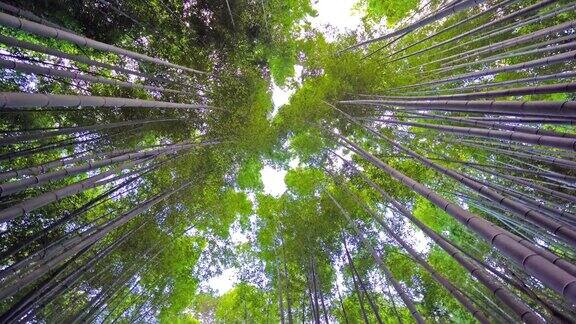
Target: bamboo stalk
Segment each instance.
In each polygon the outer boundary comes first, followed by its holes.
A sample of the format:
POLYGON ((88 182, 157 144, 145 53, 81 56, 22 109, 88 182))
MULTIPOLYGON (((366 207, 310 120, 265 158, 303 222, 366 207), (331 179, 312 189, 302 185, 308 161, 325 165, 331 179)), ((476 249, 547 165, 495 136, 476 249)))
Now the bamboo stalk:
POLYGON ((33 94, 25 93, 0 92, 0 108, 12 108, 16 109, 36 107, 44 108, 57 107, 63 107, 74 108, 84 106, 89 106, 101 108, 123 107, 146 108, 163 108, 186 109, 211 109, 222 110, 222 109, 205 105, 176 103, 160 101, 156 101, 137 99, 109 97, 88 96, 76 95, 33 94))
POLYGON ((35 35, 68 41, 80 46, 88 47, 129 57, 139 60, 182 70, 193 73, 206 74, 205 72, 174 64, 167 61, 145 55, 100 42, 53 27, 47 26, 23 19, 12 16, 4 13, 0 13, 0 25, 22 30, 35 35))

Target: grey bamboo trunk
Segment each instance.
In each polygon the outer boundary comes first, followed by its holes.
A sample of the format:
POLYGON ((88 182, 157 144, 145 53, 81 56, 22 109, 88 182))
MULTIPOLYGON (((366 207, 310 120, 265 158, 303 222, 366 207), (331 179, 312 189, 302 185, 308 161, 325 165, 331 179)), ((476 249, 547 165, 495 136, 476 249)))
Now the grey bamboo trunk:
POLYGON ((573 11, 576 7, 576 5, 572 4, 567 4, 569 5, 562 6, 551 11, 541 15, 539 13, 537 16, 508 25, 490 32, 482 36, 478 36, 470 40, 465 42, 461 42, 435 54, 436 55, 441 57, 446 55, 451 52, 460 52, 463 50, 457 50, 461 47, 470 47, 469 45, 473 43, 496 37, 507 32, 513 32, 523 27, 533 24, 541 23, 544 20, 555 17, 563 13, 573 11))
POLYGON ((175 145, 163 148, 154 149, 149 151, 145 151, 120 155, 114 157, 87 163, 73 167, 67 167, 60 170, 32 177, 27 178, 14 182, 4 184, 0 184, 0 197, 8 196, 33 187, 41 185, 50 181, 55 181, 84 172, 92 171, 100 168, 114 164, 131 160, 133 161, 148 157, 152 157, 160 153, 167 152, 173 153, 191 148, 195 146, 194 144, 188 144, 186 145, 175 145))
MULTIPOLYGON (((386 201, 390 202, 397 211, 413 223, 461 265, 473 276, 476 278, 494 294, 500 300, 522 318, 527 317, 534 317, 538 318, 537 314, 527 305, 513 294, 509 289, 502 285, 490 274, 484 269, 476 264, 454 246, 446 239, 435 232, 413 215, 405 206, 401 204, 391 196, 383 189, 362 173, 356 170, 358 175, 371 187, 377 191, 386 201)), ((377 220, 379 223, 383 221, 379 216, 377 220)), ((344 161, 347 165, 351 165, 349 161, 344 161)))
POLYGON ((115 219, 97 227, 93 233, 86 237, 82 237, 80 242, 76 243, 70 248, 64 250, 52 259, 38 268, 30 272, 23 276, 19 276, 17 280, 11 285, 3 287, 0 291, 0 299, 4 299, 13 295, 21 289, 32 283, 56 266, 62 263, 65 259, 78 253, 83 249, 88 247, 101 239, 113 230, 120 227, 149 209, 158 203, 166 199, 189 185, 193 181, 188 181, 176 188, 168 190, 141 204, 115 219))
POLYGON ((470 30, 446 40, 427 47, 423 49, 403 56, 389 61, 388 62, 393 62, 420 54, 439 47, 453 42, 474 34, 480 31, 484 31, 491 27, 500 23, 505 22, 514 18, 539 9, 556 2, 556 0, 545 0, 507 15, 482 25, 476 27, 470 30))
POLYGON ((151 86, 111 79, 99 76, 95 76, 87 74, 82 74, 76 71, 72 72, 73 71, 62 70, 38 66, 25 63, 0 59, 0 67, 17 71, 29 74, 43 75, 47 76, 69 78, 73 80, 80 80, 95 83, 101 83, 131 89, 145 89, 145 90, 188 95, 188 92, 177 90, 154 86, 151 86))
POLYGON ((520 78, 512 80, 498 82, 478 84, 476 85, 468 85, 460 87, 452 88, 439 89, 420 91, 401 91, 402 95, 422 95, 437 94, 440 92, 458 92, 463 91, 463 92, 476 90, 488 88, 498 87, 521 83, 530 83, 542 81, 553 80, 558 81, 562 79, 572 78, 576 77, 576 72, 563 72, 559 73, 545 75, 541 75, 532 77, 524 78, 520 78))
MULTIPOLYGON (((397 30, 380 37, 375 38, 355 44, 339 52, 342 52, 350 50, 370 44, 376 42, 388 39, 400 35, 404 35, 433 22, 437 21, 441 19, 449 16, 456 13, 467 9, 485 2, 484 0, 464 0, 457 3, 453 6, 444 9, 430 16, 424 18, 420 20, 415 23, 403 28, 397 30)), ((546 0, 549 1, 554 1, 552 0, 546 0)))
POLYGON ((138 71, 131 70, 121 67, 97 61, 85 56, 66 53, 58 50, 32 43, 27 42, 3 35, 0 35, 0 42, 9 46, 22 48, 64 59, 86 64, 92 66, 111 70, 122 73, 143 77, 149 80, 152 80, 160 82, 172 83, 173 81, 163 78, 151 75, 138 71))
POLYGON ((572 101, 470 101, 448 100, 427 102, 419 101, 404 101, 382 100, 351 100, 347 101, 339 101, 343 104, 380 106, 394 106, 418 110, 432 110, 487 113, 498 115, 542 116, 565 117, 576 117, 576 102, 572 101))
MULTIPOLYGON (((489 321, 483 313, 456 287, 446 278, 435 270, 427 261, 397 234, 385 223, 383 219, 379 216, 356 195, 349 190, 346 186, 343 186, 344 190, 375 220, 384 228, 386 233, 394 238, 424 269, 430 273, 432 277, 450 293, 454 297, 481 323, 489 323, 489 321)), ((530 308, 524 305, 525 306, 520 307, 522 310, 522 314, 519 314, 521 318, 530 308)), ((512 294, 509 291, 508 294, 512 294)))
POLYGON ((0 8, 7 11, 11 12, 15 14, 39 23, 47 26, 64 30, 71 32, 69 29, 66 29, 58 25, 46 20, 36 15, 29 11, 21 9, 11 5, 4 2, 0 2, 0 8))
POLYGON ((448 27, 442 29, 433 33, 433 34, 399 49, 388 55, 384 57, 386 59, 394 56, 404 51, 424 42, 453 29, 475 19, 497 10, 499 8, 503 8, 519 0, 507 0, 500 3, 498 3, 491 7, 474 15, 460 21, 448 27))
MULTIPOLYGON (((382 99, 399 100, 466 100, 484 98, 505 97, 543 94, 562 93, 568 93, 576 91, 576 83, 570 82, 572 83, 565 83, 544 85, 498 90, 474 93, 466 93, 445 95, 429 96, 377 96, 382 99)), ((576 43, 574 45, 576 48, 576 43)))
POLYGON ((160 122, 175 121, 179 119, 159 119, 157 120, 140 120, 112 123, 93 125, 61 128, 50 131, 27 131, 20 135, 12 136, 8 136, 0 139, 0 146, 22 142, 49 138, 60 135, 65 135, 75 133, 110 129, 125 126, 141 125, 160 122))
MULTIPOLYGON (((513 311, 518 317, 527 322, 541 323, 542 322, 538 314, 533 309, 512 293, 509 289, 498 282, 494 277, 483 268, 478 266, 459 251, 448 241, 439 235, 414 216, 401 204, 393 198, 380 187, 362 174, 361 175, 365 182, 375 189, 401 213, 426 234, 474 277, 480 281, 483 285, 491 291, 493 295, 513 311)), ((383 220, 379 217, 375 219, 382 224, 383 220)))
POLYGON ((47 172, 52 168, 61 167, 83 161, 89 160, 96 157, 111 157, 128 153, 134 151, 131 149, 124 149, 122 150, 116 150, 108 153, 83 155, 85 153, 90 152, 89 150, 81 152, 77 154, 76 153, 56 160, 26 168, 2 172, 0 174, 0 181, 3 181, 24 176, 33 175, 38 175, 47 172))
POLYGON ((392 90, 404 89, 441 84, 466 80, 468 79, 497 74, 505 72, 521 70, 566 62, 568 62, 576 59, 576 50, 564 53, 558 54, 543 58, 521 63, 473 72, 463 74, 453 77, 435 80, 414 84, 393 88, 392 90))
POLYGON ((439 59, 422 64, 422 67, 427 65, 449 61, 449 64, 453 64, 484 54, 490 53, 495 51, 512 47, 531 42, 535 40, 540 39, 547 36, 565 32, 565 31, 573 29, 576 25, 576 21, 570 21, 558 25, 545 28, 526 35, 523 35, 508 39, 492 44, 459 53, 453 55, 445 56, 439 59))
MULTIPOLYGON (((506 122, 518 124, 524 121, 515 119, 509 120, 499 120, 493 122, 469 118, 451 117, 440 115, 414 113, 414 114, 433 119, 438 119, 457 122, 462 124, 486 128, 503 129, 503 130, 516 131, 524 133, 542 135, 566 138, 572 138, 576 137, 576 134, 563 133, 545 130, 541 128, 534 127, 518 126, 506 124, 506 122)), ((540 119, 540 123, 546 123, 549 121, 540 119)))
POLYGON ((572 151, 576 151, 576 138, 571 138, 551 136, 535 134, 529 134, 524 132, 503 130, 498 130, 479 128, 453 126, 434 124, 410 122, 403 122, 391 120, 377 119, 377 121, 385 123, 403 125, 437 130, 443 132, 453 133, 465 136, 469 136, 482 137, 492 139, 499 139, 552 147, 559 148, 572 151))
POLYGON ((523 244, 523 240, 494 224, 463 209, 457 205, 448 201, 428 188, 393 168, 338 134, 332 134, 339 138, 354 151, 371 163, 383 170, 391 176, 421 195, 446 212, 499 250, 529 274, 539 279, 543 284, 559 293, 571 302, 576 302, 576 277, 538 253, 523 244))
POLYGON ((70 196, 84 191, 102 184, 97 182, 123 170, 134 166, 143 161, 130 161, 119 166, 109 171, 103 172, 89 178, 53 191, 45 193, 39 196, 25 200, 17 204, 4 209, 0 211, 0 222, 7 222, 12 220, 17 217, 70 196))
MULTIPOLYGON (((576 248, 576 229, 568 224, 562 224, 550 219, 549 217, 515 200, 503 196, 496 191, 490 189, 472 177, 468 176, 441 166, 426 158, 406 147, 392 140, 373 129, 359 123, 350 117, 355 122, 371 133, 383 139, 391 145, 399 149, 429 167, 452 178, 475 191, 487 197, 494 202, 514 212, 521 217, 533 223, 546 229, 555 235, 564 240, 572 246, 576 248)), ((530 134, 523 134, 527 136, 530 134)))
MULTIPOLYGON (((567 50, 572 50, 576 48, 576 42, 569 42, 561 44, 517 52, 515 51, 507 52, 503 54, 495 55, 487 58, 469 62, 460 64, 453 65, 432 70, 428 71, 428 73, 444 73, 463 68, 476 65, 494 62, 508 58, 529 55, 539 54, 549 52, 555 52, 567 50)), ((548 41, 542 44, 557 43, 561 41, 561 39, 555 39, 552 41, 548 41)), ((575 37, 576 35, 571 35, 563 38, 571 39, 575 37)))
POLYGON ((126 56, 135 59, 161 65, 194 73, 206 73, 200 71, 168 62, 163 60, 120 48, 115 46, 96 41, 67 31, 15 17, 4 13, 0 13, 0 25, 22 30, 35 35, 67 41, 80 46, 88 47, 103 51, 126 56))
POLYGON ((0 92, 0 108, 45 108, 62 107, 75 108, 84 106, 88 106, 102 108, 126 107, 141 108, 162 108, 185 109, 196 109, 200 110, 209 109, 221 109, 204 105, 176 103, 168 102, 126 98, 70 95, 36 94, 5 92, 0 92))
MULTIPOLYGON (((380 256, 375 250, 372 246, 364 237, 360 229, 356 225, 349 217, 346 212, 342 214, 346 217, 348 222, 352 227, 360 239, 363 245, 368 249, 381 270, 384 272, 386 278, 392 285, 410 312, 413 318, 420 324, 426 323, 416 308, 414 303, 394 276, 390 271, 380 256)), ((345 245, 346 251, 352 267, 352 261, 345 245)), ((332 199, 333 202, 337 203, 334 199, 330 194, 328 194, 332 199)))

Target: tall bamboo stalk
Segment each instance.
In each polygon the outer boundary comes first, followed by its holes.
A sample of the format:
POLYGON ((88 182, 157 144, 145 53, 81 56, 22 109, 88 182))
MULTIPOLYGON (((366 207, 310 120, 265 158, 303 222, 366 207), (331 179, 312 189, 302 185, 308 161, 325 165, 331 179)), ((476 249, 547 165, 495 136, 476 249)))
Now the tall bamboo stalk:
POLYGON ((194 73, 206 74, 205 73, 197 70, 175 64, 156 58, 124 49, 87 38, 67 31, 37 23, 20 18, 15 17, 4 13, 0 13, 0 25, 22 30, 35 35, 62 40, 68 41, 77 45, 92 48, 106 52, 114 53, 135 59, 161 65, 194 73))
POLYGON ((125 107, 142 108, 162 108, 185 109, 196 109, 200 110, 207 109, 212 109, 221 110, 221 108, 217 108, 205 105, 177 103, 137 99, 108 97, 72 95, 36 94, 5 92, 0 92, 0 108, 11 108, 15 109, 28 108, 40 108, 63 107, 73 108, 85 106, 90 106, 100 108, 125 107))
POLYGON ((431 110, 487 113, 497 115, 543 116, 566 117, 576 117, 576 102, 572 101, 471 101, 447 100, 427 102, 419 101, 370 100, 347 100, 338 102, 343 104, 381 106, 394 106, 406 108, 408 110, 431 110))
POLYGON ((173 81, 161 77, 155 76, 145 73, 139 71, 131 70, 121 67, 91 59, 85 56, 66 53, 61 51, 44 46, 24 41, 11 37, 3 35, 0 35, 0 43, 2 43, 9 46, 21 48, 50 55, 62 59, 66 59, 96 67, 112 70, 121 73, 143 77, 149 80, 172 83, 173 81))
MULTIPOLYGON (((435 280, 442 286, 469 311, 471 315, 477 319, 481 323, 489 323, 489 321, 483 313, 473 305, 471 301, 466 297, 448 280, 434 269, 408 244, 389 227, 363 202, 344 185, 343 187, 347 194, 352 197, 354 201, 358 204, 374 219, 384 228, 386 233, 392 237, 408 252, 410 256, 428 272, 430 273, 434 280, 435 280)), ((345 213, 349 215, 337 201, 330 194, 329 196, 343 214, 345 213)), ((336 178, 332 178, 337 182, 336 178)))
POLYGON ((154 86, 145 85, 106 78, 105 77, 97 76, 64 70, 55 69, 46 67, 39 66, 13 61, 0 59, 0 67, 25 73, 32 74, 51 76, 67 78, 71 78, 73 80, 81 80, 89 82, 107 84, 120 87, 132 89, 143 89, 151 91, 155 91, 179 94, 189 94, 184 91, 154 86))
MULTIPOLYGON (((410 25, 382 36, 364 41, 348 47, 343 50, 338 53, 340 53, 354 49, 376 42, 392 38, 393 37, 406 34, 411 32, 426 25, 444 18, 461 11, 465 10, 469 8, 480 4, 484 2, 484 0, 463 0, 453 5, 441 10, 434 14, 424 18, 410 25)), ((554 1, 552 0, 546 0, 549 1, 554 1)))
POLYGON ((526 272, 542 281, 548 287, 561 294, 570 301, 576 301, 576 277, 532 249, 524 245, 524 240, 474 214, 447 200, 426 187, 395 169, 359 147, 359 146, 338 134, 332 133, 334 137, 338 138, 352 150, 391 176, 412 189, 443 210, 498 249, 518 265, 526 272))

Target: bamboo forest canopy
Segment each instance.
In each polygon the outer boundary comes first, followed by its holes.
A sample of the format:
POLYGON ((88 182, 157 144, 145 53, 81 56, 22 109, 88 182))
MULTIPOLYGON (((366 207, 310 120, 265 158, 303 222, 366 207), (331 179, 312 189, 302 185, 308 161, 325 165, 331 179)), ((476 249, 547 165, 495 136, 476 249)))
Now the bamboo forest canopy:
POLYGON ((317 25, 317 3, 309 0, 48 0, 26 1, 3 0, 0 11, 0 323, 450 323, 571 323, 576 321, 576 6, 575 0, 359 0, 349 6, 360 23, 357 29, 344 31, 317 25), (279 90, 291 98, 283 106, 272 100, 279 90))

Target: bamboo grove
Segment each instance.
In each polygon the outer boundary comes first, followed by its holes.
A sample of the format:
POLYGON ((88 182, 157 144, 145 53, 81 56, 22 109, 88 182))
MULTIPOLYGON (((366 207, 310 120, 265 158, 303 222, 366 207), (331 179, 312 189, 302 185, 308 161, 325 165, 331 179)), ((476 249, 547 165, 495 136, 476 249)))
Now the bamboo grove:
POLYGON ((0 2, 0 322, 95 323, 415 323, 570 323, 576 321, 576 83, 576 2, 563 0, 358 1, 366 13, 362 31, 340 34, 332 41, 306 21, 317 14, 310 0, 214 1, 49 0, 0 2), (266 166, 285 170, 286 190, 276 195, 265 192, 261 171, 266 166), (208 283, 230 267, 236 271, 236 280, 228 291, 219 294, 208 283), (270 90, 278 85, 295 89, 288 104, 274 110, 270 90), (300 81, 295 76, 295 65, 302 66, 300 81))

